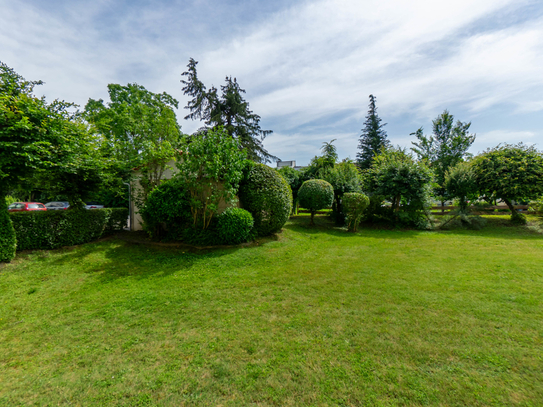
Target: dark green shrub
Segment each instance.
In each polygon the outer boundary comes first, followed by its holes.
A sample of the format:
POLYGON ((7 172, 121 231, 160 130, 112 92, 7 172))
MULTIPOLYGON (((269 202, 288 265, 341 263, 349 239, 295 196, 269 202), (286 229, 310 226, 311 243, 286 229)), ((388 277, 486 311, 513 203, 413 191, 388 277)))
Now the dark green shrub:
POLYGON ((351 231, 356 232, 365 210, 368 206, 370 202, 369 198, 365 194, 359 193, 343 193, 342 203, 343 209, 346 215, 348 230, 351 231))
POLYGON ((1 201, 0 206, 0 262, 8 262, 12 260, 15 256, 16 248, 16 234, 8 212, 6 207, 1 201))
POLYGON ((40 211, 11 213, 10 215, 17 238, 17 250, 40 249, 49 249, 86 243, 96 239, 102 236, 111 214, 111 209, 86 210, 82 209, 73 209, 65 211, 40 211))
POLYGON ((301 207, 310 210, 311 214, 311 220, 310 224, 314 225, 314 215, 317 210, 328 208, 332 206, 334 199, 334 191, 332 185, 328 182, 323 180, 313 179, 304 182, 298 192, 298 199, 301 207))
POLYGON ((122 231, 127 225, 128 220, 129 212, 128 208, 111 208, 111 214, 107 223, 106 227, 106 231, 109 232, 122 231))
POLYGON ((254 221, 254 230, 257 236, 265 236, 280 231, 283 226, 289 218, 292 208, 292 192, 286 180, 275 170, 263 164, 256 164, 248 161, 244 173, 244 178, 240 184, 239 197, 243 208, 252 214, 254 221))
POLYGON ((190 199, 184 183, 180 178, 173 178, 163 182, 150 193, 148 198, 140 213, 144 222, 144 228, 152 237, 159 238, 180 239, 179 235, 187 224, 192 220, 191 216, 190 199))
POLYGON ((224 244, 239 244, 247 241, 254 225, 254 221, 250 212, 241 208, 227 208, 223 213, 218 216, 217 221, 217 232, 220 239, 224 244))

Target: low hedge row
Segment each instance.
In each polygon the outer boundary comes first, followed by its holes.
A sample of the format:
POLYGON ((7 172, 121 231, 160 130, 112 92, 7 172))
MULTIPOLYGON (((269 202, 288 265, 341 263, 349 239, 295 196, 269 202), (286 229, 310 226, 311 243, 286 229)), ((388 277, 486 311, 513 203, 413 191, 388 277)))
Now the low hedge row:
POLYGON ((121 230, 125 226, 128 215, 128 209, 108 209, 53 211, 17 212, 10 214, 17 239, 17 250, 42 249, 54 249, 59 247, 76 245, 86 243, 101 237, 105 231, 121 230))

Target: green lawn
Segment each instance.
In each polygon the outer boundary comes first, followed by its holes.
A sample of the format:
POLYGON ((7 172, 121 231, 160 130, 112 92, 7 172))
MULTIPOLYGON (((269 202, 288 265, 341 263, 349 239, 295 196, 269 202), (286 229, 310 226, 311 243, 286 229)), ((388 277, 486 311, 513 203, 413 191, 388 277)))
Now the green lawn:
POLYGON ((485 230, 436 232, 364 230, 355 235, 333 227, 323 218, 318 218, 319 227, 309 228, 307 216, 293 219, 278 237, 249 246, 200 253, 173 246, 154 246, 127 242, 122 236, 75 248, 19 255, 13 263, 0 267, 0 405, 121 405, 132 406, 165 405, 280 406, 509 405, 540 406, 543 402, 543 236, 524 228, 508 227, 502 217, 493 217, 485 230))

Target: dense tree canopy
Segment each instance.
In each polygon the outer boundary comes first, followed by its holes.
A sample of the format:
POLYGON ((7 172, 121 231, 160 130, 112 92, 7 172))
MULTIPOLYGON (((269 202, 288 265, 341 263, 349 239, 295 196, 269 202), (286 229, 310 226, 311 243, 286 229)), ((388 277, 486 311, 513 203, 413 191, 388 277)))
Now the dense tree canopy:
POLYGON ((468 156, 467 151, 475 140, 476 134, 469 134, 469 129, 472 123, 465 123, 458 121, 454 124, 454 117, 446 110, 433 121, 433 134, 429 136, 424 135, 422 127, 411 135, 417 136, 418 142, 411 142, 415 147, 411 148, 417 155, 419 159, 426 160, 435 175, 438 186, 436 192, 443 200, 446 193, 445 182, 445 175, 447 171, 468 156))
POLYGON ((473 164, 481 194, 503 200, 511 210, 513 220, 523 224, 524 218, 514 208, 512 201, 535 200, 543 195, 543 153, 532 146, 527 146, 521 143, 516 145, 504 144, 487 150, 475 158, 473 164))
POLYGON ((260 126, 260 116, 252 112, 249 108, 249 103, 245 101, 242 95, 246 91, 239 86, 236 78, 226 76, 225 85, 221 85, 221 95, 214 86, 207 90, 204 84, 198 79, 196 67, 198 62, 191 58, 186 71, 181 74, 186 78, 181 80, 184 85, 183 90, 184 94, 192 98, 185 107, 190 112, 184 119, 199 120, 204 122, 206 126, 213 128, 221 125, 230 136, 238 140, 242 148, 247 150, 248 158, 256 162, 268 163, 278 158, 269 153, 263 146, 263 139, 273 131, 267 130, 262 130, 260 126))
POLYGON ((174 110, 178 107, 178 101, 166 93, 154 93, 137 84, 130 84, 123 86, 116 84, 109 84, 108 89, 110 100, 106 105, 102 99, 98 100, 89 99, 85 109, 85 117, 108 140, 104 150, 116 163, 120 176, 127 178, 133 168, 138 168, 142 175, 140 181, 143 189, 141 195, 137 198, 143 203, 151 190, 159 184, 169 161, 177 155, 181 140, 181 133, 174 110))

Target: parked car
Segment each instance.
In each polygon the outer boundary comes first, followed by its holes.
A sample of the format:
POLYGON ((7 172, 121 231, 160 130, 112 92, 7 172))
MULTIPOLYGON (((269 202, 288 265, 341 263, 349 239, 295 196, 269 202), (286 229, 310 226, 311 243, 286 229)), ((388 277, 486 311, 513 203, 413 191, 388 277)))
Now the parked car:
POLYGON ((45 211, 48 209, 42 203, 34 202, 17 202, 13 203, 8 206, 8 210, 9 212, 30 211, 45 211))
POLYGON ((104 208, 104 205, 100 204, 97 202, 85 202, 86 205, 85 206, 86 209, 100 209, 104 208))
POLYGON ((61 201, 56 201, 54 202, 49 202, 45 204, 45 206, 47 209, 48 210, 65 210, 69 208, 70 207, 69 202, 61 201))

